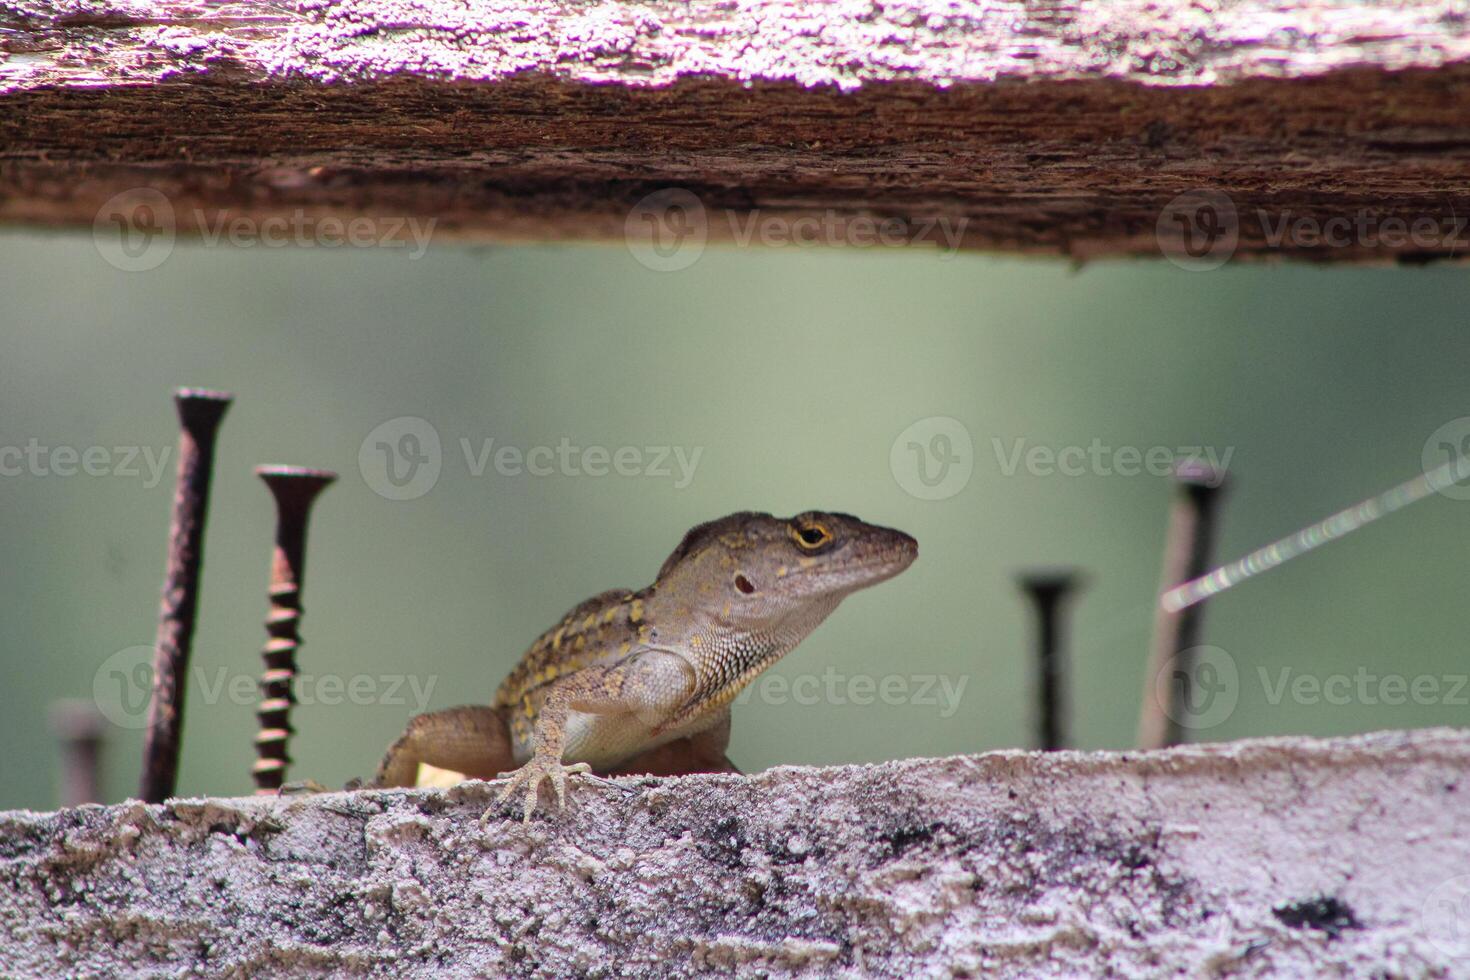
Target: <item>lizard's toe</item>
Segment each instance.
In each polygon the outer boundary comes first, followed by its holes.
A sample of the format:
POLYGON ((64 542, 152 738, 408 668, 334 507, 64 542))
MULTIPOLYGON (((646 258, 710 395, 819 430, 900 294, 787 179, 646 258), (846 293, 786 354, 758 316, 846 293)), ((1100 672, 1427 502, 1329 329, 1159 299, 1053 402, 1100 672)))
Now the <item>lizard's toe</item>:
MULTIPOLYGON (((502 773, 499 778, 509 777, 509 781, 499 794, 499 801, 505 802, 518 792, 523 792, 522 823, 529 823, 536 808, 540 784, 544 780, 549 780, 553 789, 558 809, 565 807, 565 784, 567 775, 591 772, 591 767, 585 763, 563 765, 558 761, 542 761, 533 759, 512 773, 502 773)), ((490 815, 488 810, 482 820, 482 824, 490 815)))
POLYGON ((568 766, 555 766, 549 774, 557 802, 557 809, 565 809, 566 779, 567 775, 586 773, 591 771, 590 765, 583 763, 578 763, 568 766))
POLYGON ((543 777, 539 775, 529 781, 524 794, 522 812, 522 824, 530 823, 536 807, 539 785, 543 777))

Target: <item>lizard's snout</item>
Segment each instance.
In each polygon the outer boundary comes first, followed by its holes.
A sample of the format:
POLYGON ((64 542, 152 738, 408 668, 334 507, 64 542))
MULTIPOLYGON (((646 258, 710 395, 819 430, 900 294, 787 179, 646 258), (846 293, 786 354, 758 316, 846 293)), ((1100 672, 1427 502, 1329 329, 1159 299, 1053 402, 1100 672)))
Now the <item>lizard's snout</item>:
POLYGON ((895 529, 870 526, 867 532, 858 538, 853 556, 857 565, 871 570, 877 580, 883 580, 901 572, 911 565, 918 556, 918 542, 911 535, 895 529))
POLYGON ((917 558, 918 544, 915 538, 901 531, 884 528, 884 533, 871 550, 875 557, 886 558, 905 567, 917 558))
POLYGON ((900 565, 900 570, 906 568, 914 562, 918 555, 918 543, 915 538, 901 531, 892 531, 896 539, 893 549, 894 558, 900 565))

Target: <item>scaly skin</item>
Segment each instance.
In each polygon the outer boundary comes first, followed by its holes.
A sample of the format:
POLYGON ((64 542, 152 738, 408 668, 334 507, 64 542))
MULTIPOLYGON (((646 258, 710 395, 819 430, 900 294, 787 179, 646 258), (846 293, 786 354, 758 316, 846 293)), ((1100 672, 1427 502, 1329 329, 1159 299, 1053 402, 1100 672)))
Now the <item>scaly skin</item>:
POLYGON ((692 528, 664 564, 653 585, 640 591, 612 590, 581 603, 535 642, 497 692, 492 707, 459 707, 416 717, 379 766, 377 785, 412 785, 420 761, 486 778, 509 759, 520 764, 500 798, 522 793, 523 819, 531 819, 541 781, 549 781, 560 804, 564 799, 566 774, 591 771, 699 771, 733 769, 723 757, 729 730, 729 705, 742 689, 812 632, 848 594, 897 575, 915 560, 918 544, 908 535, 842 514, 809 512, 787 520, 745 511, 692 528))

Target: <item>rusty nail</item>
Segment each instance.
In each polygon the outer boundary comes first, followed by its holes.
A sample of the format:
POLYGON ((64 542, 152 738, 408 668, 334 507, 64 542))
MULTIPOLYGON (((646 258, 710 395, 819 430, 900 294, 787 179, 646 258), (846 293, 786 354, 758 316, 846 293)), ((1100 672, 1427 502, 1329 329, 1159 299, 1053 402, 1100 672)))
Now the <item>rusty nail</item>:
MULTIPOLYGON (((1187 711, 1182 683, 1168 683, 1166 695, 1159 694, 1158 675, 1172 667, 1172 677, 1187 679, 1192 676, 1191 664, 1185 661, 1199 642, 1205 602, 1177 611, 1166 611, 1161 605, 1156 608, 1153 638, 1138 731, 1138 748, 1154 749, 1177 745, 1182 739, 1181 713, 1187 711)), ((1175 466, 1176 493, 1166 537, 1161 592, 1206 573, 1218 528, 1219 504, 1227 481, 1223 470, 1193 459, 1175 466)))
POLYGON ((81 699, 64 699, 53 702, 50 711, 50 727, 61 744, 62 761, 60 807, 73 807, 100 801, 100 763, 104 718, 94 701, 81 699))
POLYGON ((1037 617, 1038 711, 1038 747, 1048 752, 1067 747, 1067 719, 1065 634, 1062 610, 1064 603, 1083 583, 1084 577, 1079 570, 1068 568, 1053 569, 1040 569, 1024 573, 1019 578, 1019 586, 1032 601, 1037 617))
POLYGON ((234 396, 228 394, 196 389, 178 389, 174 397, 180 422, 179 458, 161 610, 154 655, 152 690, 146 729, 140 795, 146 802, 159 803, 175 792, 185 696, 185 682, 196 618, 205 526, 217 429, 234 396))
POLYGON ((330 471, 271 465, 257 467, 256 471, 273 494, 277 520, 269 590, 270 609, 265 626, 269 637, 262 653, 266 668, 260 682, 262 697, 257 713, 260 729, 254 741, 258 758, 251 770, 259 794, 274 794, 282 786, 289 761, 286 744, 293 731, 289 723, 290 710, 295 701, 293 686, 296 667, 296 652, 301 642, 298 627, 303 610, 301 600, 307 527, 311 507, 318 494, 338 477, 330 471))

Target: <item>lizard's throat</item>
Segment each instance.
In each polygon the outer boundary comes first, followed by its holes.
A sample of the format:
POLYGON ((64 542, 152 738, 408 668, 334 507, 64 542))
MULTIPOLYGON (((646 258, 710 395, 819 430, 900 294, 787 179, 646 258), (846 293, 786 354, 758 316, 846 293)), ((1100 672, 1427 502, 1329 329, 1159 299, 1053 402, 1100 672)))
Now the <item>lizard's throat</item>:
POLYGON ((753 680, 788 653, 806 634, 785 636, 778 632, 760 633, 732 633, 719 638, 704 647, 704 656, 694 664, 695 690, 674 715, 659 726, 661 730, 677 729, 689 721, 727 706, 753 680))
POLYGON ((711 711, 721 711, 763 671, 790 652, 827 618, 842 600, 842 594, 835 594, 823 601, 811 602, 783 619, 757 629, 732 630, 707 637, 700 651, 702 655, 694 660, 695 691, 668 720, 659 726, 661 730, 675 729, 711 711))

